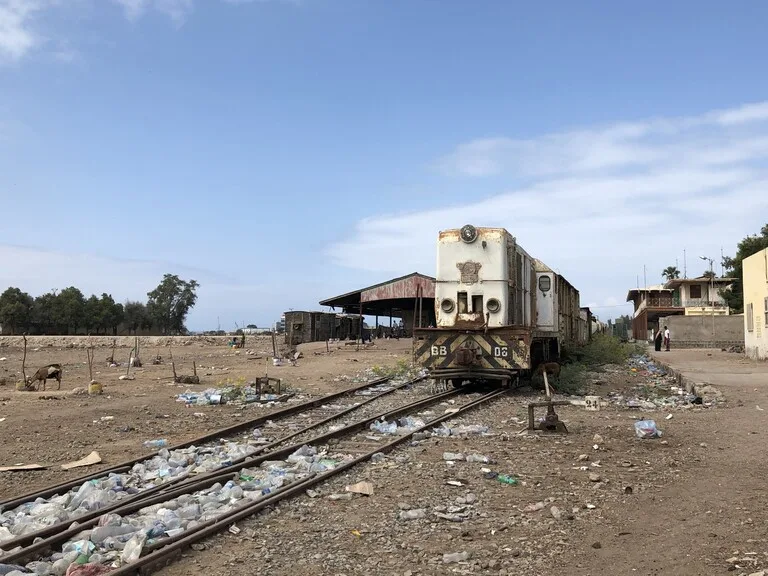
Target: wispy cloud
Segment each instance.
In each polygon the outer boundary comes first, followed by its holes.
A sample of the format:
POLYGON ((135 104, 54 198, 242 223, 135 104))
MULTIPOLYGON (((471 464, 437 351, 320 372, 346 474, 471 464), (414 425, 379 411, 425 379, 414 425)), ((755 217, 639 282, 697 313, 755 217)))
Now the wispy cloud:
MULTIPOLYGON (((17 63, 46 40, 35 26, 35 20, 39 18, 54 6, 70 9, 79 9, 79 1, 71 0, 0 0, 0 63, 17 63)), ((148 13, 154 11, 170 18, 177 28, 182 26, 195 7, 195 0, 110 0, 122 9, 125 17, 132 22, 138 21, 148 13)), ((62 62, 71 62, 78 59, 80 55, 76 50, 69 48, 54 50, 53 57, 62 62)), ((266 3, 271 2, 300 4, 303 0, 221 0, 223 4, 240 5, 252 3, 266 3)))
POLYGON ((194 0, 111 0, 123 7, 126 18, 132 21, 139 20, 148 10, 154 10, 167 16, 178 26, 182 25, 190 12, 194 9, 194 0))
POLYGON ((28 52, 41 42, 41 37, 33 30, 32 21, 36 14, 50 4, 44 0, 0 0, 0 60, 18 61, 28 52))
POLYGON ((655 119, 575 130, 522 140, 502 136, 479 139, 460 145, 438 162, 448 184, 477 190, 486 176, 524 182, 470 203, 411 213, 374 216, 359 222, 352 238, 327 248, 327 253, 338 265, 384 273, 434 272, 435 238, 439 230, 471 223, 481 226, 505 226, 526 250, 563 272, 581 290, 583 301, 620 303, 646 264, 649 283, 658 282, 661 269, 681 258, 685 247, 691 255, 689 274, 701 274, 700 252, 717 258, 721 245, 732 252, 735 243, 747 234, 760 230, 768 213, 768 103, 757 103, 692 117, 655 119))

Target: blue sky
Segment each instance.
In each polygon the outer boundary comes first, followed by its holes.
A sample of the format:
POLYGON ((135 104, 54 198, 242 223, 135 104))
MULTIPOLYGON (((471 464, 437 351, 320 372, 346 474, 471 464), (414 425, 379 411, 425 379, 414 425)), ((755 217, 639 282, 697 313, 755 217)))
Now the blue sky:
POLYGON ((75 284, 88 293, 111 292, 116 299, 144 298, 167 271, 200 281, 200 298, 187 323, 191 329, 232 328, 236 320, 268 325, 285 309, 317 308, 320 299, 416 270, 433 275, 436 232, 466 223, 506 226, 526 250, 562 272, 603 319, 628 311, 623 300, 646 264, 649 284, 660 281, 660 271, 687 252, 689 277, 705 270, 697 255, 718 256, 768 221, 768 79, 764 73, 766 4, 700 2, 648 3, 580 2, 537 3, 399 0, 0 0, 0 289, 14 284, 34 294, 75 284))

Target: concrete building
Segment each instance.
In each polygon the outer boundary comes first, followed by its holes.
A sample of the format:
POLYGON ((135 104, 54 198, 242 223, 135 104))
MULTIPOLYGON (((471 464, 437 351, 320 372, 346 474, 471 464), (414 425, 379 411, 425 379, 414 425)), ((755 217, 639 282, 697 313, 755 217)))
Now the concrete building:
POLYGON ((707 316, 716 315, 728 315, 730 311, 723 297, 718 293, 733 283, 733 278, 714 278, 700 277, 691 279, 674 279, 664 283, 664 288, 672 290, 672 301, 674 306, 682 307, 684 315, 703 315, 707 316))
POLYGON ((768 248, 767 248, 743 260, 744 333, 744 340, 745 352, 748 357, 753 359, 768 360, 768 248))
POLYGON ((690 279, 674 279, 663 284, 629 290, 626 300, 634 303, 633 335, 636 340, 652 340, 655 333, 660 327, 659 318, 678 315, 687 316, 726 316, 730 314, 730 310, 719 292, 733 283, 733 278, 714 278, 701 277, 690 279))

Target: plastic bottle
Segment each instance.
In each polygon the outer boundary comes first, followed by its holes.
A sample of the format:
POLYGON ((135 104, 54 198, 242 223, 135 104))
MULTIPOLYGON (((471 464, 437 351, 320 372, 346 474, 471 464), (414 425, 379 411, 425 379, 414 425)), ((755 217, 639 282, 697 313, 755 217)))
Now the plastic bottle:
POLYGON ((162 448, 167 446, 167 439, 157 439, 155 440, 148 440, 143 443, 144 447, 149 448, 162 448))
POLYGON ((497 477, 498 481, 507 484, 512 485, 516 485, 519 483, 518 479, 512 476, 506 475, 498 475, 497 477))

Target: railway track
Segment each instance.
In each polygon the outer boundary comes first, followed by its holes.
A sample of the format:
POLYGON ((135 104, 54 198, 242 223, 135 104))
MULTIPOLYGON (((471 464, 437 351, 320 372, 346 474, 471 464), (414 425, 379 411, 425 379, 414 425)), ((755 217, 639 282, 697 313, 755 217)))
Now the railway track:
MULTIPOLYGON (((190 478, 156 493, 145 493, 107 511, 102 509, 87 519, 83 518, 74 526, 59 525, 55 531, 44 537, 39 537, 0 557, 0 563, 17 564, 43 558, 67 563, 75 560, 71 550, 67 559, 64 545, 71 547, 73 540, 87 541, 98 530, 109 532, 111 526, 127 526, 133 522, 133 533, 146 535, 133 544, 135 557, 109 574, 144 574, 165 562, 184 547, 284 499, 295 495, 380 453, 386 453, 410 439, 415 433, 424 431, 444 421, 466 412, 503 394, 504 390, 495 390, 460 406, 396 437, 385 445, 379 445, 359 456, 344 459, 329 469, 315 462, 304 473, 291 476, 287 482, 273 490, 244 492, 253 488, 253 475, 261 474, 263 467, 283 458, 305 463, 306 454, 313 454, 309 447, 321 446, 329 440, 356 433, 383 419, 390 419, 417 411, 463 393, 459 390, 451 390, 411 402, 322 433, 303 442, 288 442, 312 429, 346 415, 339 414, 266 444, 258 455, 251 455, 222 469, 190 478), (137 522, 151 513, 165 514, 167 518, 180 518, 185 509, 179 506, 196 506, 201 502, 208 504, 226 492, 227 496, 238 495, 237 502, 222 513, 201 515, 197 521, 188 523, 185 529, 163 527, 156 535, 136 530, 137 522), (137 543, 140 555, 135 554, 137 543)), ((123 554, 131 545, 131 541, 124 543, 123 554)))
MULTIPOLYGON (((272 423, 277 430, 292 428, 294 429, 279 439, 285 441, 358 410, 362 410, 389 395, 421 381, 423 376, 390 387, 382 391, 376 389, 392 379, 386 377, 292 406, 192 439, 165 449, 169 452, 197 447, 206 451, 206 446, 246 432, 250 432, 267 423, 272 423), (334 410, 330 403, 367 390, 373 391, 371 395, 348 407, 334 410), (305 423, 297 430, 290 418, 297 415, 304 416, 305 423), (282 422, 288 425, 280 426, 274 422, 282 422)), ((10 551, 27 545, 41 538, 45 539, 61 531, 63 527, 74 521, 80 523, 89 521, 124 505, 167 492, 175 486, 194 480, 194 475, 184 473, 153 486, 140 489, 136 494, 83 514, 71 514, 42 529, 0 542, 0 549, 10 551)), ((49 498, 82 488, 86 483, 108 479, 111 475, 128 473, 135 465, 148 462, 162 454, 162 449, 149 454, 127 461, 93 474, 83 476, 18 497, 0 502, 0 511, 13 511, 19 516, 29 512, 33 503, 39 499, 49 498)), ((258 445, 250 444, 252 450, 244 455, 226 460, 208 472, 213 472, 243 461, 272 447, 274 442, 258 445)), ((4 562, 6 554, 0 553, 0 562, 4 562)))

